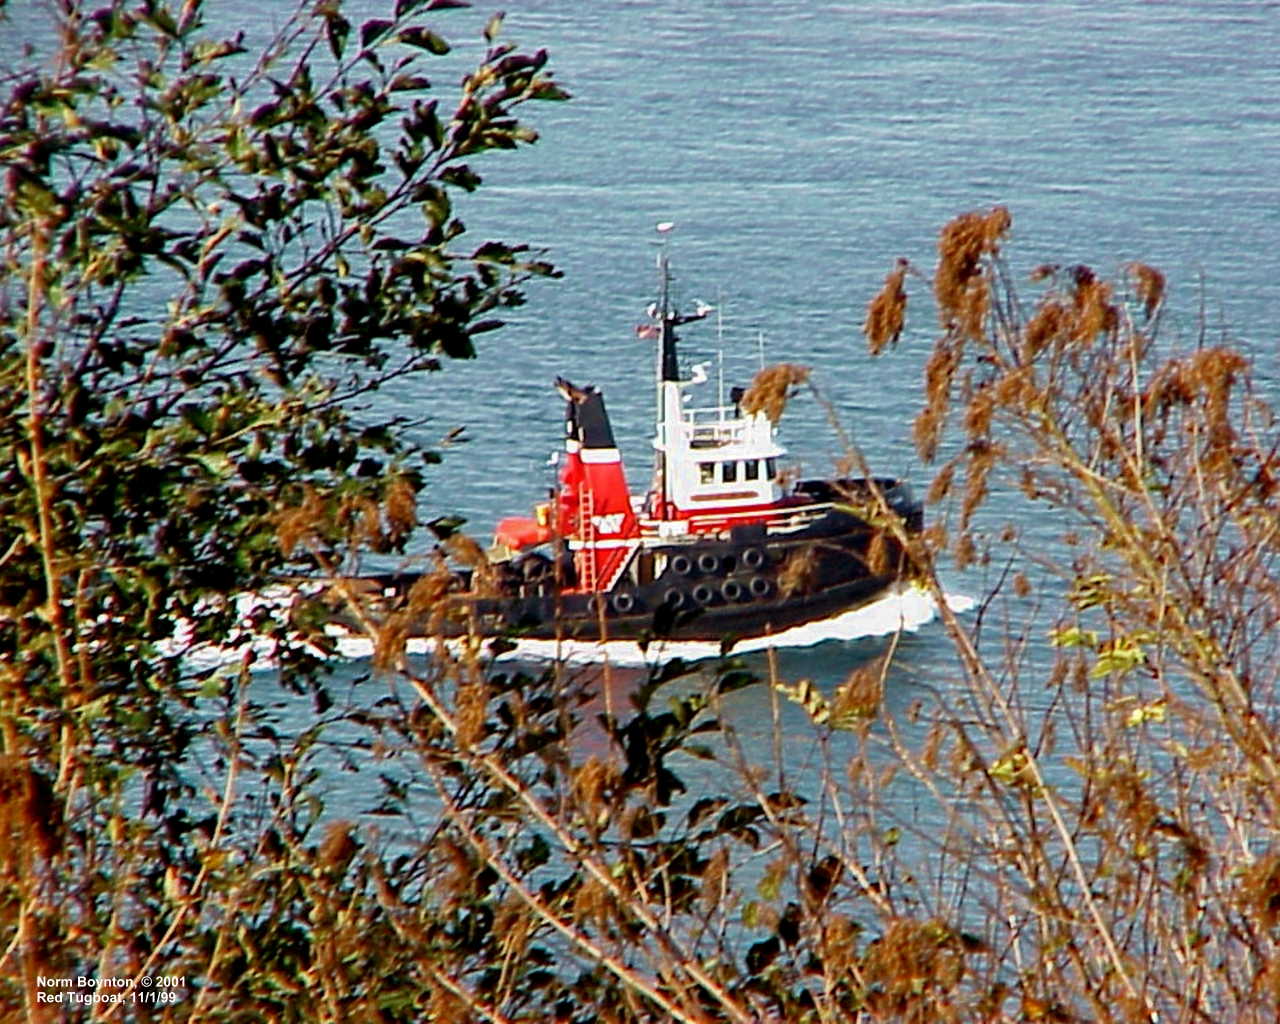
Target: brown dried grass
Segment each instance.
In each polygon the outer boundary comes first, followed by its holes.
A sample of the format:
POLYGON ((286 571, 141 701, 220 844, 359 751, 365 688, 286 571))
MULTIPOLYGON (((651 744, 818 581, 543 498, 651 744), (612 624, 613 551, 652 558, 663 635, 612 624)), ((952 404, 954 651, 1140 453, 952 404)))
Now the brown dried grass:
POLYGON ((375 669, 386 672, 398 670, 403 660, 409 636, 410 617, 402 611, 389 616, 378 626, 374 640, 372 663, 375 669))
POLYGON ((488 688, 482 681, 463 683, 459 685, 457 695, 457 740, 465 748, 472 747, 485 737, 489 693, 488 688))
POLYGON ((282 552, 287 557, 291 557, 300 545, 308 543, 322 532, 326 519, 325 503, 317 491, 309 485, 304 488, 301 504, 278 511, 276 518, 276 536, 282 552))
POLYGON ((1074 283, 1071 336, 1074 341, 1086 344, 1091 342, 1101 334, 1112 334, 1119 324, 1118 311, 1111 301, 1111 286, 1096 276, 1090 268, 1082 265, 1073 270, 1074 283))
POLYGON ((810 368, 796 364, 782 363, 764 368, 757 373, 742 400, 742 409, 748 416, 763 412, 773 424, 779 421, 794 387, 806 383, 810 374, 810 368))
POLYGON ((982 440, 975 440, 968 446, 967 453, 966 491, 961 511, 961 529, 967 529, 975 511, 985 498, 988 492, 987 479, 997 460, 1005 455, 1001 446, 982 440))
POLYGON ((1150 319, 1162 303, 1166 287, 1166 279, 1163 273, 1148 264, 1135 261, 1128 264, 1126 268, 1133 283, 1135 295, 1143 305, 1145 316, 1150 319))
POLYGON ((345 503, 339 518, 344 522, 351 525, 351 532, 358 546, 368 545, 379 551, 384 547, 381 513, 379 505, 367 496, 352 497, 345 503))
POLYGON ((891 570, 891 547, 888 536, 884 530, 877 530, 873 535, 867 549, 866 562, 868 570, 874 575, 883 575, 891 570))
POLYGON ((352 822, 344 820, 330 822, 326 829, 323 840, 317 852, 317 865, 324 872, 336 875, 343 874, 358 851, 360 846, 354 836, 355 828, 352 822))
POLYGON ((954 479, 957 463, 953 460, 945 464, 938 472, 931 483, 926 499, 929 504, 936 504, 944 500, 950 492, 954 479))
POLYGON ((1147 415, 1166 414, 1174 407, 1200 407, 1211 438, 1217 444, 1227 444, 1233 436, 1230 421, 1231 392, 1238 378, 1248 370, 1248 361, 1236 351, 1221 346, 1203 349, 1183 358, 1169 360, 1156 371, 1141 398, 1147 415))
POLYGON ((958 331, 963 337, 977 339, 981 337, 989 302, 989 288, 983 272, 983 260, 997 255, 1001 241, 1011 226, 1012 219, 1007 207, 997 206, 985 213, 974 211, 960 215, 947 224, 941 231, 938 246, 939 260, 934 279, 934 287, 941 323, 945 329, 958 331))
POLYGON ((1055 298, 1051 298, 1041 303, 1023 330, 1023 359, 1027 361, 1032 360, 1048 347, 1071 334, 1072 321, 1071 312, 1062 302, 1055 298))
POLYGON ((907 295, 904 283, 910 264, 905 258, 898 258, 894 268, 886 277, 882 289, 869 303, 863 329, 872 356, 878 355, 887 345, 896 344, 904 327, 907 295))
MULTIPOLYGON (((1112 287, 1097 277, 1090 267, 1078 265, 1070 269, 1071 284, 1068 292, 1050 291, 1040 302, 1031 318, 1023 328, 1020 355, 1023 362, 1030 362, 1047 349, 1059 351, 1069 342, 1085 345, 1092 343, 1098 336, 1115 334, 1119 326, 1119 312, 1112 300, 1112 287)), ((1056 274, 1058 268, 1047 268, 1046 273, 1056 274)))
POLYGON ((291 556, 300 546, 318 543, 336 524, 356 546, 369 546, 378 551, 387 551, 407 538, 417 525, 416 494, 411 484, 402 477, 394 477, 385 485, 381 505, 368 495, 350 495, 336 505, 336 519, 331 505, 310 485, 304 488, 301 502, 278 512, 276 518, 277 541, 286 557, 291 556))
POLYGON ((963 949, 952 931, 942 921, 918 921, 899 917, 889 922, 882 936, 870 944, 864 957, 863 974, 868 986, 867 1001, 869 1009, 878 1016, 913 1022, 934 1021, 948 1017, 948 994, 956 989, 965 972, 963 949))
POLYGON ((816 579, 817 559, 813 547, 807 546, 789 554, 778 575, 778 585, 783 597, 788 598, 795 594, 808 592, 816 579))
POLYGON ((994 383, 991 389, 993 400, 997 407, 1027 410, 1039 403, 1040 395, 1035 385, 1035 375, 1028 365, 1010 369, 994 383))
POLYGON ((1202 350, 1190 357, 1190 376, 1193 383, 1204 397, 1205 417, 1215 438, 1224 441, 1234 435, 1230 425, 1230 399, 1231 391, 1238 378, 1248 369, 1248 362, 1240 353, 1227 348, 1215 347, 1202 350))
POLYGON ((1239 901, 1245 910, 1253 914, 1268 928, 1273 929, 1280 925, 1280 852, 1271 849, 1241 873, 1239 885, 1239 901))
POLYGON ((383 512, 387 527, 388 540, 394 544, 408 537, 418 524, 416 498, 416 493, 411 483, 403 477, 395 477, 385 487, 383 502, 383 512))
POLYGON ((950 335, 944 335, 938 339, 925 369, 925 404, 914 423, 913 432, 917 449, 923 461, 930 462, 935 457, 937 445, 950 403, 951 383, 963 357, 963 346, 950 335))
POLYGON ((964 427, 971 441, 985 439, 989 434, 996 403, 992 388, 981 388, 973 394, 965 410, 964 419, 964 427))
MULTIPOLYGON (((438 568, 417 578, 407 592, 402 610, 396 614, 402 619, 400 644, 408 633, 434 635, 439 631, 449 610, 449 595, 460 586, 458 577, 441 564, 438 568)), ((387 640, 394 640, 395 636, 389 636, 387 640)))
POLYGON ((493 596, 499 592, 495 570, 485 550, 473 538, 456 531, 443 541, 443 545, 450 557, 463 566, 472 569, 470 591, 473 596, 493 596))
POLYGON ((32 844, 46 861, 53 859, 62 848, 61 814, 58 800, 49 779, 18 756, 10 754, 0 758, 0 872, 23 861, 23 855, 19 849, 20 845, 32 844))
POLYGON ((488 558, 483 548, 472 538, 462 533, 456 532, 451 534, 444 540, 443 545, 451 557, 464 566, 470 568, 477 568, 489 565, 488 558))
POLYGON ((615 900, 602 884, 593 878, 587 877, 580 885, 572 900, 572 911, 574 919, 601 929, 606 928, 615 914, 615 900))
POLYGON ((716 908, 723 902, 731 877, 729 870, 729 852, 727 847, 721 846, 710 857, 702 874, 699 896, 709 908, 716 908))
POLYGON ((837 688, 832 703, 832 717, 837 721, 847 721, 853 719, 872 719, 879 713, 884 694, 884 682, 887 670, 888 656, 883 655, 865 664, 854 668, 837 688))
POLYGON ((607 797, 616 787, 618 782, 616 769, 608 762, 593 755, 573 772, 572 789, 577 806, 581 808, 589 821, 597 821, 603 815, 607 817, 610 807, 607 797))

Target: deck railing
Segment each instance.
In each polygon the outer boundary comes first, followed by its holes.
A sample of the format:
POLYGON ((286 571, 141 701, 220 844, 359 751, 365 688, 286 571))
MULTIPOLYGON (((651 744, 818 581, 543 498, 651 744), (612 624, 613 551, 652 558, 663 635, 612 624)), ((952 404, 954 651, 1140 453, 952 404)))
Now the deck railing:
POLYGON ((684 410, 682 420, 690 445, 694 447, 713 446, 740 443, 767 444, 771 439, 771 425, 767 418, 760 416, 743 416, 736 406, 729 405, 684 410))

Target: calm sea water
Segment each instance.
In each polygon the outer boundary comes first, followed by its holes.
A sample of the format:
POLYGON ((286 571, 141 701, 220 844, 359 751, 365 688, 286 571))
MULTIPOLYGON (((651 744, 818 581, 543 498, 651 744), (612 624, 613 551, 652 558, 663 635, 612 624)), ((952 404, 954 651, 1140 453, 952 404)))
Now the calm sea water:
MULTIPOLYGON (((432 416, 416 437, 426 444, 462 424, 472 440, 449 455, 425 493, 423 516, 459 511, 484 535, 501 515, 524 512, 546 492, 546 455, 559 444, 561 406, 550 384, 556 374, 603 387, 635 486, 648 479, 652 351, 632 333, 653 293, 654 223, 674 220, 673 252, 680 298, 717 304, 724 320, 685 333, 688 362, 722 359, 727 384, 746 382, 760 358, 806 362, 876 470, 928 482, 909 439, 934 320, 919 286, 906 337, 894 353, 871 363, 859 330, 866 304, 898 255, 930 270, 939 226, 959 212, 1003 202, 1014 214, 1012 265, 1085 261, 1106 274, 1134 258, 1164 269, 1172 291, 1168 326, 1189 341, 1201 330, 1236 340, 1253 354, 1263 380, 1276 381, 1280 290, 1280 3, 1231 0, 1089 3, 738 0, 509 0, 505 34, 527 48, 546 47, 572 102, 527 109, 543 138, 534 148, 480 162, 487 184, 461 208, 472 234, 543 245, 566 277, 536 286, 508 329, 486 338, 479 359, 380 395, 380 411, 432 416)), ((904 708, 923 686, 959 678, 941 629, 927 627, 902 644, 889 703, 904 708)), ((812 474, 828 472, 840 448, 821 408, 799 401, 782 421, 793 456, 812 474)), ((835 641, 782 661, 784 670, 829 686, 879 646, 876 641, 835 641)), ((215 0, 212 20, 262 37, 283 14, 271 4, 215 0)), ((487 5, 438 19, 463 60, 478 54, 487 5)), ((1052 527, 997 494, 991 522, 1008 514, 1049 554, 1058 549, 1052 527)), ((750 690, 734 697, 740 723, 759 721, 768 696, 750 690)), ((954 589, 980 596, 988 582, 980 571, 952 576, 954 589)))
MULTIPOLYGON (((547 47, 573 102, 529 110, 543 134, 535 148, 487 163, 487 186, 463 211, 472 231, 543 244, 566 273, 563 281, 536 288, 510 329, 492 337, 478 361, 385 397, 406 410, 433 409, 439 429, 465 422, 473 441, 447 460, 428 499, 462 509, 482 532, 500 515, 522 510, 546 483, 545 457, 558 440, 560 406, 549 384, 556 373, 604 387, 634 481, 648 477, 651 352, 632 332, 653 291, 653 225, 671 219, 680 294, 717 304, 724 322, 686 331, 688 362, 723 359, 728 383, 744 383, 756 366, 761 335, 767 359, 806 362, 875 468, 926 483, 931 473, 915 457, 909 434, 934 323, 927 293, 918 286, 905 340, 893 354, 871 362, 859 330, 866 304, 899 254, 931 270, 939 226, 958 212, 1004 202, 1015 217, 1009 260, 1016 271, 1044 262, 1087 262, 1108 275, 1133 258, 1162 267, 1171 287, 1168 333, 1192 342, 1200 330, 1234 339, 1254 355, 1263 381, 1276 381, 1280 283, 1273 267, 1280 237, 1280 4, 1240 2, 1016 3, 802 3, 760 0, 724 5, 702 0, 572 3, 542 1, 510 5, 505 32, 525 47, 547 47)), ((816 403, 798 401, 782 422, 793 454, 808 472, 828 472, 840 446, 816 403)), ((992 521, 1006 511, 1052 552, 1056 536, 997 495, 992 521)), ((457 16, 457 39, 483 19, 477 10, 457 16)), ((978 595, 985 581, 972 575, 956 585, 978 595)))
MULTIPOLYGON (((1011 265, 1026 270, 1042 262, 1087 262, 1108 275, 1133 258, 1162 267, 1172 288, 1167 328, 1190 343, 1201 331, 1236 340, 1255 356, 1261 378, 1275 382, 1280 331, 1280 66, 1280 4, 1247 2, 943 3, 656 0, 590 3, 537 0, 507 5, 506 35, 527 47, 546 47, 572 102, 529 109, 543 136, 535 148, 485 163, 486 185, 462 210, 472 232, 544 245, 566 277, 535 289, 509 329, 487 339, 480 359, 383 396, 392 408, 435 416, 424 442, 462 423, 473 440, 448 458, 426 496, 434 511, 461 510, 483 534, 500 515, 524 511, 547 484, 546 456, 558 444, 561 409, 550 383, 556 374, 604 388, 634 484, 648 478, 652 352, 632 332, 653 292, 654 224, 674 220, 673 251, 680 297, 716 303, 723 323, 686 331, 688 362, 722 359, 727 383, 744 383, 757 366, 761 336, 767 359, 809 363, 849 431, 877 469, 928 483, 909 438, 934 318, 922 288, 898 351, 872 364, 859 331, 866 305, 897 255, 931 270, 938 228, 957 213, 1002 202, 1014 213, 1011 265)), ((959 685, 950 645, 936 625, 908 637, 899 649, 887 705, 900 712, 931 688, 959 685)), ((832 641, 779 659, 782 673, 832 687, 883 641, 832 641)), ((816 403, 798 402, 782 421, 792 453, 809 473, 828 472, 840 446, 816 403)), ((757 688, 734 694, 729 715, 763 760, 770 750, 769 695, 757 688)), ((997 493, 988 522, 1012 518, 1038 551, 1060 554, 1059 528, 997 493)), ((799 709, 783 707, 788 761, 816 770, 808 728, 799 709)), ((476 38, 484 9, 442 18, 455 39, 476 38)), ((981 597, 991 580, 980 570, 950 576, 953 590, 981 597)), ((926 827, 934 812, 906 793, 901 813, 926 827)), ((1042 637, 1050 621, 1010 626, 1042 637)), ((1031 664, 1048 656, 1033 640, 1031 664)))
MULTIPOLYGON (((767 358, 807 362, 876 467, 921 478, 908 436, 933 323, 922 289, 904 345, 890 358, 870 363, 858 330, 866 304, 897 255, 931 268, 937 229, 958 212, 1004 202, 1014 213, 1013 265, 1086 261, 1106 273, 1137 257, 1163 268, 1171 281, 1174 330, 1194 337, 1202 301, 1210 332, 1239 338, 1271 376, 1280 317, 1280 280, 1272 269, 1280 231, 1280 10, 1275 3, 933 3, 648 2, 570 3, 545 1, 510 5, 506 33, 525 47, 547 47, 573 102, 529 110, 543 134, 537 147, 487 163, 488 185, 463 211, 473 232, 541 243, 566 273, 563 282, 536 288, 513 328, 493 337, 477 362, 386 397, 406 410, 432 407, 441 428, 466 422, 474 442, 442 471, 440 496, 485 527, 542 485, 545 456, 557 439, 560 409, 549 384, 556 373, 604 387, 635 477, 647 473, 651 352, 631 332, 653 290, 653 224, 675 220, 674 257, 683 298, 711 301, 723 310, 723 345, 713 325, 686 332, 689 361, 723 357, 731 384, 753 372, 761 333, 767 358)), ((796 407, 785 424, 793 451, 809 470, 826 470, 836 447, 819 408, 796 407)), ((460 39, 479 11, 455 17, 460 39)))

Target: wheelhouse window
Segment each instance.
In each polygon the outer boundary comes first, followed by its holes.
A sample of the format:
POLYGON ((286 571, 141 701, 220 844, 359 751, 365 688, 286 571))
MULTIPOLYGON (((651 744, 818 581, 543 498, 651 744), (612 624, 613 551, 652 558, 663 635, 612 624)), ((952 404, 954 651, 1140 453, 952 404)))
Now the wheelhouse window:
POLYGON ((744 480, 753 481, 759 479, 759 460, 751 459, 743 461, 744 480))
POLYGON ((699 480, 701 484, 706 484, 713 483, 715 479, 715 464, 712 462, 701 462, 699 465, 699 480))
POLYGON ((737 463, 731 460, 721 463, 722 471, 722 482, 727 483, 737 482, 737 463))
POLYGON ((765 460, 766 464, 766 479, 772 480, 776 478, 777 474, 776 458, 770 457, 765 460))

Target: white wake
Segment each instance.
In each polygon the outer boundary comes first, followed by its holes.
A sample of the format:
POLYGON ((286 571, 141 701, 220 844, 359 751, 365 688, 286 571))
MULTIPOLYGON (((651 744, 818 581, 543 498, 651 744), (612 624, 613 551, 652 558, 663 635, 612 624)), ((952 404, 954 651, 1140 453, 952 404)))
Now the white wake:
MULTIPOLYGON (((750 653, 772 648, 803 648, 826 642, 887 635, 900 631, 913 632, 937 618, 937 607, 932 596, 921 585, 902 585, 871 604, 824 619, 768 635, 741 640, 733 645, 732 653, 750 653)), ((500 655, 501 660, 560 661, 583 663, 607 661, 613 664, 643 666, 678 657, 690 661, 719 657, 722 645, 713 641, 655 640, 645 648, 633 641, 590 641, 518 639, 513 649, 500 655)), ((252 652, 251 671, 266 671, 274 668, 271 640, 250 636, 247 627, 244 634, 226 646, 208 645, 190 646, 184 642, 184 630, 180 629, 169 647, 193 668, 242 665, 247 652, 252 652)), ((246 624, 265 613, 282 621, 287 614, 292 591, 242 597, 238 603, 246 624)), ((334 628, 332 635, 340 659, 354 661, 369 659, 373 652, 373 640, 334 628)), ((977 603, 969 595, 946 593, 947 606, 955 613, 970 611, 977 603)), ((409 639, 408 654, 431 654, 438 642, 432 638, 409 639)), ((452 645, 467 641, 445 641, 452 645)))

